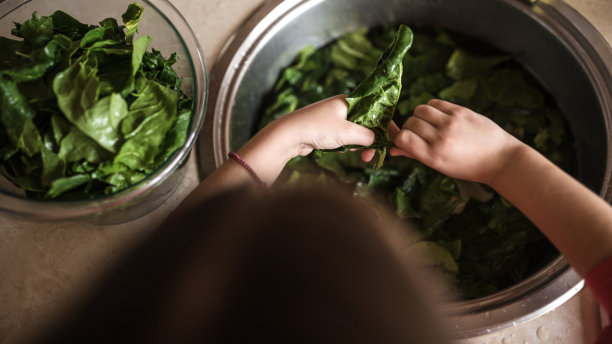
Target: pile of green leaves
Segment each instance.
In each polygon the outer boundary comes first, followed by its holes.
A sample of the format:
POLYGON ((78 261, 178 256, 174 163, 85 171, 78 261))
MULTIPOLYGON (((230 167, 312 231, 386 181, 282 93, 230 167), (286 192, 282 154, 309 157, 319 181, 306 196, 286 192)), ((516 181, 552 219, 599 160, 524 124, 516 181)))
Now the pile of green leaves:
POLYGON ((32 197, 83 199, 114 193, 140 181, 153 171, 185 142, 193 102, 180 92, 181 80, 171 67, 176 61, 176 53, 166 59, 156 50, 146 51, 153 40, 148 36, 134 37, 144 9, 138 4, 131 4, 122 16, 123 26, 112 18, 103 19, 98 25, 85 25, 61 10, 46 16, 37 16, 35 11, 29 20, 15 24, 12 34, 21 40, 0 37, 0 53, 3 57, 0 63, 0 173, 32 197))
MULTIPOLYGON (((309 157, 298 157, 287 165, 288 176, 286 183, 326 183, 332 179, 339 179, 354 189, 356 195, 381 199, 395 209, 398 218, 417 226, 421 241, 412 248, 422 253, 423 264, 436 267, 440 279, 455 281, 454 288, 465 298, 475 298, 485 296, 517 283, 538 269, 557 253, 544 236, 513 206, 487 186, 453 179, 437 172, 414 160, 391 156, 379 170, 361 162, 359 152, 339 154, 334 152, 315 151, 309 157)), ((399 126, 412 114, 415 106, 434 98, 445 99, 468 107, 491 118, 512 134, 534 147, 556 163, 565 168, 571 165, 571 155, 564 121, 542 88, 511 56, 501 54, 478 41, 437 29, 422 28, 415 31, 412 47, 403 60, 403 69, 401 95, 393 118, 399 126)), ((270 96, 269 103, 263 113, 261 127, 284 114, 308 104, 339 93, 349 94, 371 71, 385 48, 394 37, 395 27, 385 27, 351 33, 319 49, 308 46, 301 51, 294 63, 283 71, 270 96)))

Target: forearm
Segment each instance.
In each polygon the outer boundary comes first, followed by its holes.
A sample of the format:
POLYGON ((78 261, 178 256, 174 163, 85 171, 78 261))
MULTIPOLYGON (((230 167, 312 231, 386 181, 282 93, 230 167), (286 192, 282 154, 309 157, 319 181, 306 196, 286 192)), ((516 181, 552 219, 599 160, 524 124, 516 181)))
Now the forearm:
MULTIPOLYGON (((343 95, 338 95, 308 106, 280 118, 269 124, 248 141, 237 153, 252 169, 260 180, 269 185, 273 184, 288 161, 299 155, 307 155, 314 149, 331 149, 346 145, 360 145, 369 146, 374 140, 374 133, 368 129, 346 120, 347 110, 347 105, 343 95)), ((256 181, 242 165, 233 159, 227 160, 194 190, 178 208, 175 214, 198 205, 203 199, 236 186, 249 183, 255 185, 256 181)))
MULTIPOLYGON (((282 142, 283 138, 283 132, 270 134, 272 130, 276 131, 276 125, 273 123, 255 136, 236 153, 251 167, 258 177, 267 185, 271 185, 276 179, 287 162, 293 155, 287 148, 286 143, 282 142)), ((256 181, 244 167, 238 161, 231 159, 227 159, 220 167, 215 170, 199 185, 189 195, 181 204, 177 211, 181 211, 194 207, 203 200, 215 194, 243 185, 252 185, 256 186, 256 181)))
POLYGON ((292 137, 293 132, 284 127, 283 118, 271 123, 259 132, 241 148, 237 152, 254 171, 261 180, 268 185, 270 185, 275 182, 284 167, 289 160, 298 155, 296 139, 292 137))
POLYGON ((602 199, 534 150, 525 145, 520 145, 512 152, 504 169, 491 181, 490 185, 525 214, 554 244, 582 276, 586 275, 594 266, 612 253, 612 208, 602 199))

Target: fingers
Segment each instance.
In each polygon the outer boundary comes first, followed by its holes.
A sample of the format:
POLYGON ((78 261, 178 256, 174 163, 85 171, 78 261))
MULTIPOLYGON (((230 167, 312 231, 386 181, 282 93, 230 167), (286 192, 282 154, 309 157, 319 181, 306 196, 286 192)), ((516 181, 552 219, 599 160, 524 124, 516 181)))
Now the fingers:
POLYGON ((400 129, 394 121, 391 121, 388 132, 390 137, 392 141, 396 135, 400 132, 400 129))
POLYGON ((415 107, 414 114, 413 112, 413 117, 417 117, 427 122, 436 127, 441 126, 448 118, 448 114, 437 108, 433 106, 429 105, 422 104, 415 107))
POLYGON ((459 110, 463 109, 463 107, 440 99, 431 99, 427 104, 432 107, 444 113, 449 115, 459 110))
POLYGON ((394 144, 397 146, 390 149, 390 155, 395 156, 402 156, 419 159, 427 154, 430 150, 430 145, 420 136, 414 132, 410 130, 401 130, 394 139, 394 144))
POLYGON ((374 157, 376 152, 374 149, 370 148, 366 149, 364 149, 361 154, 361 159, 365 162, 370 162, 373 158, 374 157))
POLYGON ((347 95, 341 94, 326 99, 321 102, 327 107, 329 108, 325 110, 330 112, 334 115, 339 118, 346 119, 348 112, 348 104, 345 99, 347 95))
POLYGON ((412 132, 417 135, 424 140, 430 143, 438 138, 438 131, 436 127, 429 122, 418 117, 412 116, 404 123, 403 128, 406 129, 401 131, 395 136, 403 134, 407 130, 412 132))
MULTIPOLYGON (((411 153, 398 147, 392 147, 389 151, 390 156, 402 156, 410 158, 414 158, 411 153)), ((363 157, 363 152, 362 155, 362 159, 367 162, 363 157)))
POLYGON ((375 135, 373 131, 367 128, 357 124, 351 122, 345 121, 346 129, 341 132, 340 145, 353 145, 368 146, 372 145, 375 139, 375 135))

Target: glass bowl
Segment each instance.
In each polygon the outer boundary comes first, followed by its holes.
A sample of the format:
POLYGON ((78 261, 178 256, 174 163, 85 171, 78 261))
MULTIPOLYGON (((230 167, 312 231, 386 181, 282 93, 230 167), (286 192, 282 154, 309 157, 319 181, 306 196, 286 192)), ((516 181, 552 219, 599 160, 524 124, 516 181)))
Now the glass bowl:
MULTIPOLYGON (((26 198, 24 192, 0 175, 0 212, 10 216, 15 216, 37 221, 68 220, 85 218, 100 223, 122 223, 144 216, 162 204, 180 185, 186 173, 186 168, 182 167, 189 155, 202 125, 204 116, 208 88, 207 76, 203 54, 194 33, 178 10, 168 0, 145 0, 137 1, 144 9, 135 39, 142 35, 149 35, 153 40, 150 47, 160 51, 166 59, 175 51, 179 59, 172 67, 183 80, 181 88, 185 95, 192 97, 194 102, 186 142, 154 171, 139 182, 113 194, 92 199, 63 201, 59 200, 41 200, 26 198)), ((96 24, 104 18, 113 17, 121 24, 121 16, 133 1, 118 0, 96 1, 50 0, 6 0, 0 4, 0 36, 16 38, 10 34, 15 22, 21 23, 32 17, 32 13, 36 11, 38 16, 48 16, 56 10, 63 10, 84 24, 96 24)))

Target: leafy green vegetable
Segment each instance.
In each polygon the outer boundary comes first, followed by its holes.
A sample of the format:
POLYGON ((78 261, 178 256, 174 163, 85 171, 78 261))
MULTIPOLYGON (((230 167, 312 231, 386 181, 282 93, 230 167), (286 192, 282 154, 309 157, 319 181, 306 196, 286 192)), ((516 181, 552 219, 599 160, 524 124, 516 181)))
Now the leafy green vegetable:
MULTIPOLYGON (((443 280, 455 280, 456 289, 466 298, 482 297, 512 285, 534 272, 557 253, 553 247, 519 211, 488 187, 447 177, 414 160, 390 156, 379 169, 369 167, 360 160, 358 152, 327 152, 315 151, 308 157, 295 158, 287 166, 287 183, 319 183, 324 185, 334 178, 347 184, 360 197, 375 197, 392 206, 399 217, 417 227, 421 240, 413 249, 423 254, 422 263, 437 267, 443 280)), ((473 49, 482 43, 467 40, 471 49, 455 42, 466 42, 466 38, 437 29, 422 28, 414 30, 414 43, 403 59, 399 98, 393 117, 400 125, 411 115, 415 106, 436 98, 447 99, 461 104, 490 117, 507 131, 534 147, 562 167, 568 168, 571 158, 569 139, 563 118, 543 89, 507 54, 491 54, 491 48, 473 49)), ((395 37, 395 26, 354 32, 318 49, 308 45, 298 55, 293 64, 282 71, 262 115, 261 127, 274 119, 308 104, 339 93, 350 94, 376 65, 376 59, 395 37)), ((368 116, 370 109, 354 111, 356 115, 368 116)))
POLYGON ((137 32, 137 28, 139 23, 142 18, 143 12, 144 12, 142 6, 134 3, 129 5, 127 11, 122 15, 122 19, 125 24, 127 31, 125 35, 126 41, 130 43, 133 41, 133 35, 137 32))
POLYGON ((136 91, 139 96, 131 105, 126 119, 122 122, 121 131, 126 140, 113 162, 122 164, 135 170, 139 169, 149 172, 155 167, 155 159, 158 149, 175 120, 177 108, 178 94, 156 82, 141 77, 137 82, 136 91))
POLYGON ((346 99, 349 105, 347 119, 352 122, 362 125, 373 130, 375 134, 375 142, 369 147, 374 148, 380 155, 375 167, 378 168, 382 166, 387 150, 392 144, 388 134, 388 129, 401 93, 403 66, 402 62, 412 43, 413 35, 411 30, 406 25, 400 25, 395 37, 383 54, 371 74, 350 93, 346 99))
POLYGON ((118 191, 138 182, 160 165, 184 144, 189 126, 193 102, 180 91, 181 80, 171 67, 177 60, 176 53, 165 59, 158 50, 146 51, 153 41, 149 36, 134 37, 143 14, 143 7, 134 2, 122 16, 124 27, 112 18, 103 19, 98 25, 85 25, 63 11, 56 11, 49 16, 37 16, 36 12, 23 23, 16 23, 11 33, 22 40, 0 37, 0 53, 4 57, 0 64, 0 133, 0 173, 33 197, 91 198, 118 191))

